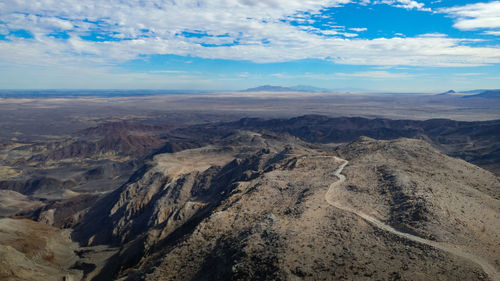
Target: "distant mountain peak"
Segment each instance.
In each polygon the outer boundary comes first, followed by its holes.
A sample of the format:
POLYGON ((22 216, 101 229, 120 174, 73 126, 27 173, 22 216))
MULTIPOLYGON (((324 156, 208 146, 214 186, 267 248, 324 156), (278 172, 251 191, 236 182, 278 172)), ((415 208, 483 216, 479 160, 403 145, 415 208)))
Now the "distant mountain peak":
POLYGON ((451 90, 438 94, 438 96, 448 95, 457 93, 457 92, 453 90, 451 90))

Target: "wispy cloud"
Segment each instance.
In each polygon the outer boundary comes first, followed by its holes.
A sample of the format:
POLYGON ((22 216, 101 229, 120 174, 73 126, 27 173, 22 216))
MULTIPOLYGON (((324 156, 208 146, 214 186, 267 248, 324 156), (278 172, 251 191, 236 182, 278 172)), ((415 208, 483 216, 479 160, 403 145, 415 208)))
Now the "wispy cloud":
POLYGON ((360 32, 367 31, 367 28, 350 28, 348 29, 356 32, 360 32))
POLYGON ((148 73, 157 74, 177 74, 186 73, 186 71, 174 70, 150 70, 152 71, 148 71, 148 73))
POLYGON ((470 72, 472 73, 458 73, 454 74, 455 76, 464 77, 470 77, 479 76, 483 76, 486 74, 484 73, 470 72))
POLYGON ((343 77, 356 77, 360 78, 379 79, 400 79, 413 77, 414 76, 406 73, 393 73, 385 71, 362 71, 364 72, 346 73, 337 73, 336 75, 343 77))
MULTIPOLYGON (((454 27, 461 30, 490 29, 500 29, 500 1, 493 1, 486 3, 476 3, 463 6, 459 6, 448 8, 443 8, 439 10, 439 12, 448 14, 456 20, 454 27)), ((494 35, 500 35, 500 30, 493 31, 489 31, 489 34, 494 35)))
POLYGON ((500 36, 500 30, 496 31, 486 31, 482 33, 488 35, 500 36))
POLYGON ((315 73, 309 73, 297 74, 293 75, 282 73, 275 73, 270 76, 283 79, 303 79, 326 80, 330 80, 345 79, 356 78, 379 79, 402 79, 414 77, 416 76, 411 74, 405 73, 399 73, 384 71, 358 71, 360 72, 342 73, 321 74, 315 73))
POLYGON ((373 3, 380 4, 385 4, 400 8, 409 9, 407 10, 415 9, 421 11, 425 11, 429 12, 433 10, 429 9, 431 8, 425 7, 425 4, 417 1, 411 0, 374 0, 373 3))

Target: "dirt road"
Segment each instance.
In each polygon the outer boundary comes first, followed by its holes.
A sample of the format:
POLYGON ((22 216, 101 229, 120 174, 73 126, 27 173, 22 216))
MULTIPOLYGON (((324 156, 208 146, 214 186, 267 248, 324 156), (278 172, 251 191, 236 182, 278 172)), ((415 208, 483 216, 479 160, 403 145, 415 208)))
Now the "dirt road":
POLYGON ((486 274, 493 280, 500 281, 500 272, 497 271, 495 267, 490 264, 484 259, 474 255, 454 245, 446 243, 433 241, 429 240, 407 233, 399 231, 375 218, 360 211, 347 206, 338 200, 335 200, 335 194, 342 192, 342 184, 347 178, 341 174, 343 170, 349 161, 336 157, 337 161, 342 161, 342 164, 334 171, 334 175, 338 177, 339 180, 331 184, 328 191, 326 192, 325 197, 326 201, 331 205, 339 209, 350 212, 355 214, 374 226, 380 229, 394 234, 412 241, 427 245, 463 258, 480 265, 486 274))

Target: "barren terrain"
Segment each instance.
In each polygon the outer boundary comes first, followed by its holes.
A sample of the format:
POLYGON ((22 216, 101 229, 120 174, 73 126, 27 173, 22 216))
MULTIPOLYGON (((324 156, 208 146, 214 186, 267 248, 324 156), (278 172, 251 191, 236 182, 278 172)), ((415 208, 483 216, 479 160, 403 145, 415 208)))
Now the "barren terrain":
POLYGON ((500 121, 491 119, 500 118, 496 101, 435 96, 295 93, 222 93, 212 94, 101 98, 7 98, 0 101, 0 162, 0 279, 15 280, 373 280, 498 280, 500 268, 500 153, 500 121), (456 119, 425 119, 443 117, 456 119))

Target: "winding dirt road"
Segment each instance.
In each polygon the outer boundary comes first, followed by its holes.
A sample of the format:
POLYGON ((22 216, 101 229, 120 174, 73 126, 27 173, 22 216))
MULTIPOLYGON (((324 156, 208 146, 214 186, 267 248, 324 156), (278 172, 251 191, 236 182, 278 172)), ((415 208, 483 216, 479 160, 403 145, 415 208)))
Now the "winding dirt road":
POLYGON ((490 264, 484 259, 463 250, 454 245, 446 243, 433 241, 429 240, 410 234, 399 231, 390 226, 385 224, 377 219, 358 210, 353 209, 349 206, 346 206, 337 200, 335 200, 335 194, 343 192, 341 188, 342 183, 346 180, 345 176, 341 174, 343 170, 348 163, 348 161, 337 157, 335 157, 338 161, 342 161, 342 164, 334 171, 334 175, 338 177, 339 180, 331 184, 328 191, 326 192, 325 197, 326 201, 331 205, 339 209, 353 213, 362 218, 369 223, 378 228, 415 242, 427 245, 463 258, 481 266, 485 273, 493 280, 500 281, 500 272, 497 271, 495 267, 490 264))

